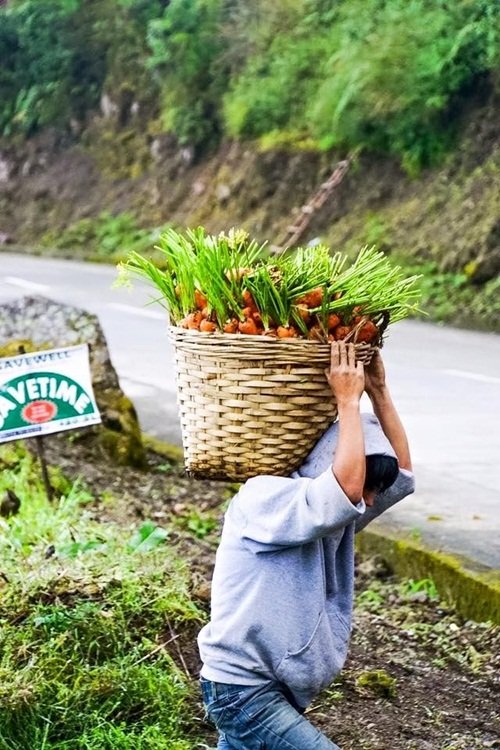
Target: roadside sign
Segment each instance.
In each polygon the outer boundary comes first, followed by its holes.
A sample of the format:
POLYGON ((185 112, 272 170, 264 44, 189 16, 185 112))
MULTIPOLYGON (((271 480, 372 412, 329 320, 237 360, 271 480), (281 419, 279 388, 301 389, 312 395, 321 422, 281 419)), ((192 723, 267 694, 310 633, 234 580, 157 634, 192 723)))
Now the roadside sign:
POLYGON ((84 427, 100 423, 101 419, 94 396, 90 371, 88 344, 70 347, 17 355, 0 359, 0 443, 26 438, 37 437, 57 432, 84 427))

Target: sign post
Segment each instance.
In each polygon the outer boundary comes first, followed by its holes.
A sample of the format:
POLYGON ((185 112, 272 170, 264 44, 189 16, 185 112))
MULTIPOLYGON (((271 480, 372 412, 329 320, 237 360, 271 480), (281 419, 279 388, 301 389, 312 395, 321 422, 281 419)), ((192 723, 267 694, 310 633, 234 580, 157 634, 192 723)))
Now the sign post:
POLYGON ((44 435, 88 426, 100 423, 101 419, 94 396, 90 371, 88 345, 84 345, 30 353, 20 352, 17 356, 0 358, 0 443, 27 438, 35 438, 44 483, 49 501, 52 495, 42 441, 44 435))

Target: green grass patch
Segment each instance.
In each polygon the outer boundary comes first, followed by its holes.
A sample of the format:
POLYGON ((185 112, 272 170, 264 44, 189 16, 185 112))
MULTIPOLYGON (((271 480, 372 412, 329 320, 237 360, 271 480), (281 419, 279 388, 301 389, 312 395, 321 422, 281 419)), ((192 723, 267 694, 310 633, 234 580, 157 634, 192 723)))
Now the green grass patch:
POLYGON ((117 261, 123 258, 131 251, 150 251, 158 240, 164 227, 156 229, 146 229, 139 226, 135 217, 130 212, 123 212, 115 215, 108 212, 102 212, 99 216, 91 218, 84 218, 63 229, 55 229, 47 231, 40 239, 40 246, 54 249, 80 251, 84 254, 86 259, 117 261))
POLYGON ((14 490, 21 500, 20 512, 0 522, 0 750, 88 748, 96 749, 187 750, 196 746, 196 730, 193 720, 193 683, 185 672, 180 643, 192 639, 204 616, 190 599, 186 567, 168 546, 169 530, 148 521, 134 528, 99 522, 93 498, 85 487, 60 480, 54 503, 50 504, 44 494, 37 466, 29 452, 21 444, 0 447, 0 496, 8 489, 14 490))
POLYGON ((421 317, 427 320, 450 323, 469 328, 476 328, 485 330, 500 331, 500 276, 480 285, 474 283, 466 267, 461 271, 443 271, 437 262, 431 261, 424 263, 412 264, 399 258, 406 272, 421 276, 418 285, 422 294, 418 310, 415 311, 415 317, 421 317))

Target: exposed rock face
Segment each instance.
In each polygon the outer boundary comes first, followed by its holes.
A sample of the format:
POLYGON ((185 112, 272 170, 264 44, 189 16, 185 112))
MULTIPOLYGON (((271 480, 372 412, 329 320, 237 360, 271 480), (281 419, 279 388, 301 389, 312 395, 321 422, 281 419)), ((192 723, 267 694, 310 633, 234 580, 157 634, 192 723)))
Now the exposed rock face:
POLYGON ((139 426, 134 406, 121 390, 116 372, 111 362, 105 338, 97 317, 83 310, 56 302, 41 296, 28 296, 0 305, 0 356, 13 356, 24 346, 26 352, 88 343, 90 347, 90 364, 94 391, 102 419, 102 426, 86 428, 85 432, 93 436, 117 463, 141 466, 145 461, 139 426))

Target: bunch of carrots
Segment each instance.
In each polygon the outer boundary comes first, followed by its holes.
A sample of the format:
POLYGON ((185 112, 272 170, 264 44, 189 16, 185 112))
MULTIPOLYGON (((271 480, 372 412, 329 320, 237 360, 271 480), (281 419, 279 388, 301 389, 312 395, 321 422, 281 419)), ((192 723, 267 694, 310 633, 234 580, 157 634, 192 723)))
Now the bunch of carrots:
POLYGON ((249 289, 243 289, 240 306, 242 316, 229 318, 220 328, 204 294, 199 289, 195 290, 196 309, 177 323, 182 328, 209 333, 222 332, 227 334, 262 335, 281 339, 296 338, 305 338, 322 342, 326 341, 343 340, 355 331, 357 342, 375 343, 379 335, 379 327, 373 320, 363 315, 361 306, 355 306, 350 314, 340 315, 334 312, 328 313, 324 323, 318 311, 322 308, 324 293, 323 288, 319 287, 295 300, 295 313, 299 316, 307 330, 306 332, 294 324, 280 325, 271 319, 269 326, 265 328, 262 315, 249 289))
POLYGON ((163 234, 157 249, 161 253, 159 262, 135 252, 130 253, 125 263, 120 264, 120 272, 127 277, 131 272, 147 279, 159 294, 156 300, 167 309, 171 324, 206 334, 259 335, 283 339, 300 338, 324 342, 349 338, 358 342, 380 344, 381 324, 402 319, 415 310, 420 292, 415 283, 418 277, 406 278, 401 268, 392 265, 383 253, 373 248, 364 247, 353 261, 341 253, 333 253, 325 246, 302 248, 273 257, 243 230, 231 230, 218 236, 208 235, 202 227, 182 234, 170 228, 163 234))

